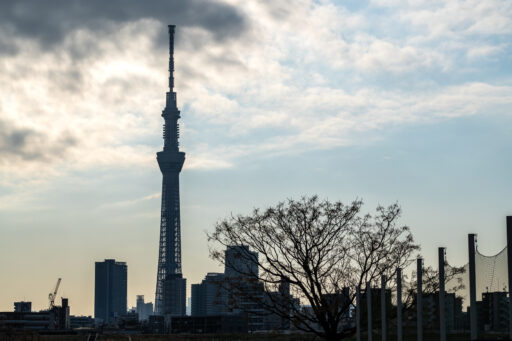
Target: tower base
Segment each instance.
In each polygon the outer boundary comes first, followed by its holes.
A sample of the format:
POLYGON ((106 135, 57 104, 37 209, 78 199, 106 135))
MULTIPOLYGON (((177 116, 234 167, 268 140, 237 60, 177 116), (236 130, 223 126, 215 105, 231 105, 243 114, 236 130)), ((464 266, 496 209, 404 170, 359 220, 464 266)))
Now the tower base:
POLYGON ((164 291, 163 314, 173 316, 186 316, 186 279, 182 278, 182 274, 175 274, 173 275, 168 275, 164 282, 164 291))

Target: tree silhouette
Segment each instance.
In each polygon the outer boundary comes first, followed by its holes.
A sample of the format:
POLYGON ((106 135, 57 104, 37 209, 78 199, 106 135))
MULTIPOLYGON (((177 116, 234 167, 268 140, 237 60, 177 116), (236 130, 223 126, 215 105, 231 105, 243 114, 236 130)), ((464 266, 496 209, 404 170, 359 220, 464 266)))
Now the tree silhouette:
MULTIPOLYGON (((445 261, 445 293, 454 293, 456 297, 461 297, 460 292, 465 289, 465 287, 462 276, 466 271, 464 266, 457 267, 451 266, 445 261)), ((411 279, 409 282, 404 277, 403 290, 403 308, 406 313, 412 314, 416 314, 417 286, 417 272, 412 270, 411 279)), ((439 271, 430 266, 427 266, 422 268, 422 294, 426 295, 438 293, 440 289, 439 276, 439 271)))
POLYGON ((340 340, 354 332, 342 324, 353 306, 357 286, 363 287, 366 282, 378 283, 382 275, 394 280, 397 267, 405 267, 410 261, 413 252, 419 249, 407 226, 399 226, 396 222, 402 210, 396 203, 386 208, 378 206, 374 215, 361 215, 362 200, 357 200, 348 205, 338 202, 321 201, 316 196, 283 202, 263 210, 256 209, 249 215, 232 216, 216 224, 214 232, 208 236, 212 246, 210 250, 211 257, 240 274, 237 280, 228 280, 229 290, 243 296, 263 308, 268 313, 290 321, 297 329, 313 333, 327 340, 340 340), (236 264, 257 264, 259 273, 255 273, 251 268, 227 263, 223 249, 229 246, 240 246, 239 259, 236 264), (264 295, 254 295, 251 289, 258 285, 263 285, 264 295), (290 287, 290 295, 282 291, 283 282, 290 287))

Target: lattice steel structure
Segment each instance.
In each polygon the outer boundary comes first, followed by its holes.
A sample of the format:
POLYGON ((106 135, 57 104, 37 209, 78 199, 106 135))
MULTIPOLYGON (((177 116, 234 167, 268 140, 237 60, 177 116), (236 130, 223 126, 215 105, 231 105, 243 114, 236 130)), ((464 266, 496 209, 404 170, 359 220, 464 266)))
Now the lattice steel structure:
POLYGON ((157 152, 157 160, 163 176, 162 189, 160 238, 155 304, 155 313, 160 314, 166 314, 181 315, 185 310, 185 294, 182 289, 185 281, 182 277, 181 252, 180 205, 179 186, 179 177, 185 158, 185 153, 179 150, 179 124, 180 112, 177 107, 176 94, 174 90, 174 37, 175 25, 169 25, 169 90, 166 94, 166 106, 162 113, 164 120, 163 134, 164 144, 163 151, 157 152), (178 285, 173 285, 171 281, 179 281, 178 285))

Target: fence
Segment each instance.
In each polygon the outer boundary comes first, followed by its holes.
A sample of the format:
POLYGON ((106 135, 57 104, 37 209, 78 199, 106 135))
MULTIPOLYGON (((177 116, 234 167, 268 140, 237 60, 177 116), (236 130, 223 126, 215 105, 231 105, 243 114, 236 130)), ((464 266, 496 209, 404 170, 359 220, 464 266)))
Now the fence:
POLYGON ((468 234, 468 263, 459 267, 452 266, 446 262, 446 248, 438 248, 438 264, 437 271, 424 267, 422 259, 416 259, 416 270, 409 282, 404 281, 402 269, 397 269, 395 279, 389 279, 383 276, 378 287, 372 287, 373 283, 367 282, 365 288, 356 288, 356 303, 355 312, 357 341, 390 340, 402 341, 407 340, 473 340, 489 338, 512 338, 512 216, 507 216, 507 245, 495 255, 488 256, 478 252, 476 234, 468 234))

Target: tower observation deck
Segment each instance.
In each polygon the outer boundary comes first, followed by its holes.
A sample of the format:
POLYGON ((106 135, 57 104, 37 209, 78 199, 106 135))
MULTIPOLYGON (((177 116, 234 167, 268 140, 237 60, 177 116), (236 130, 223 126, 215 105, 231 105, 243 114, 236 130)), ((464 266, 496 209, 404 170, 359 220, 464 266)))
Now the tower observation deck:
POLYGON ((185 153, 179 150, 179 124, 180 112, 177 106, 176 92, 174 92, 174 39, 175 25, 169 25, 169 90, 166 94, 166 105, 162 113, 164 119, 163 136, 164 142, 163 151, 157 152, 157 159, 163 178, 162 185, 161 208, 160 235, 157 277, 155 301, 155 313, 162 315, 172 315, 176 316, 185 315, 186 281, 182 276, 181 251, 180 202, 179 187, 179 177, 185 158, 185 153))

